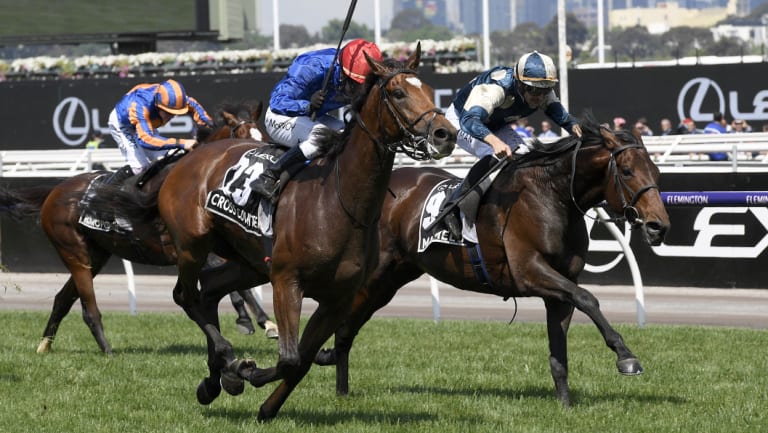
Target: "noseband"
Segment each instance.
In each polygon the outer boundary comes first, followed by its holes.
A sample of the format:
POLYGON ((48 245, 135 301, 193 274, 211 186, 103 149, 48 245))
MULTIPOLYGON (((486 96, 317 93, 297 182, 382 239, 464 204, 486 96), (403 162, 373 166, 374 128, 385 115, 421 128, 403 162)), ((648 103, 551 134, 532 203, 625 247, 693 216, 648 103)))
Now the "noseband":
MULTIPOLYGON (((617 159, 618 155, 627 150, 633 148, 642 148, 642 144, 633 143, 611 150, 611 156, 608 166, 608 170, 613 178, 616 191, 621 201, 623 217, 609 219, 608 222, 617 222, 626 221, 635 227, 643 224, 639 211, 634 207, 644 193, 652 189, 660 190, 656 184, 649 184, 644 186, 637 191, 633 191, 631 187, 627 184, 619 174, 617 159), (632 197, 628 203, 625 197, 625 191, 632 197)), ((573 154, 571 176, 570 192, 572 201, 580 212, 586 216, 586 212, 578 205, 574 195, 574 181, 576 173, 576 157, 582 143, 580 140, 573 154)))
POLYGON ((432 124, 437 115, 444 115, 443 111, 436 107, 426 111, 413 120, 409 122, 402 113, 391 101, 386 86, 391 79, 400 74, 407 74, 418 75, 414 70, 399 70, 383 78, 379 78, 377 84, 382 95, 382 100, 390 115, 396 122, 403 138, 390 144, 386 138, 383 146, 381 140, 373 136, 358 113, 354 114, 360 126, 377 145, 385 147, 390 152, 394 153, 401 152, 416 160, 429 160, 432 154, 437 153, 433 143, 432 124), (427 121, 427 136, 413 134, 410 130, 431 114, 427 121))

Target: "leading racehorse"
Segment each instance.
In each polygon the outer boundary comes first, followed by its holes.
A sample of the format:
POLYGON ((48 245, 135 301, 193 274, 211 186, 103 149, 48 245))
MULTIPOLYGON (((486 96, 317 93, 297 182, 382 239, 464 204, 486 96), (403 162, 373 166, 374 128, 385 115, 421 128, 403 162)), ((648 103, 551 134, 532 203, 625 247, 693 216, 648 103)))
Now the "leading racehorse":
MULTIPOLYGON (((96 299, 93 280, 112 255, 137 263, 163 266, 176 265, 176 252, 161 221, 132 224, 130 230, 111 230, 87 228, 79 222, 82 213, 89 208, 83 199, 95 179, 109 175, 103 172, 93 172, 73 176, 55 185, 17 190, 0 189, 0 208, 15 218, 37 217, 48 238, 71 275, 55 297, 51 313, 37 352, 49 352, 60 324, 76 300, 80 299, 83 318, 103 353, 112 354, 112 348, 106 337, 96 299)), ((243 317, 242 297, 257 315, 258 324, 266 328, 270 337, 276 336, 276 327, 255 300, 250 292, 251 287, 268 282, 267 273, 259 274, 238 264, 226 263, 215 268, 207 268, 201 276, 201 283, 205 287, 227 286, 228 290, 239 291, 240 296, 232 299, 240 316, 238 324, 247 327, 243 317)), ((210 138, 221 136, 251 138, 256 130, 264 137, 259 125, 260 105, 250 112, 251 118, 243 118, 235 115, 241 108, 227 104, 220 113, 226 123, 210 132, 210 138)), ((175 159, 182 155, 178 154, 162 162, 157 173, 146 181, 143 189, 158 190, 175 159)), ((128 182, 136 183, 140 179, 134 178, 128 182)), ((99 195, 97 187, 91 194, 99 195)))
POLYGON ((404 63, 388 60, 382 63, 365 56, 373 71, 367 78, 364 91, 351 105, 352 120, 341 135, 328 137, 328 152, 308 165, 285 185, 274 215, 274 243, 270 263, 274 310, 280 327, 279 358, 275 367, 259 369, 253 361, 236 359, 231 345, 219 332, 215 305, 221 293, 197 293, 197 277, 210 250, 229 259, 242 261, 267 272, 265 238, 245 233, 241 227, 207 210, 205 204, 208 193, 220 187, 225 174, 254 145, 218 142, 200 149, 181 160, 169 174, 159 193, 158 202, 160 214, 167 225, 179 252, 179 277, 173 292, 174 299, 206 334, 209 347, 209 376, 200 383, 197 394, 200 403, 208 404, 218 396, 223 386, 231 395, 243 392, 243 379, 258 387, 282 379, 281 383, 259 409, 260 420, 271 419, 308 371, 317 352, 346 316, 355 293, 365 281, 377 262, 378 242, 377 226, 396 151, 402 151, 418 159, 449 155, 455 145, 456 131, 433 102, 433 90, 417 76, 421 46, 404 63), (303 297, 315 298, 319 305, 310 318, 299 341, 299 322, 303 297))
POLYGON ((349 351, 359 330, 375 311, 387 304, 401 287, 426 273, 459 289, 496 295, 502 297, 539 297, 544 299, 550 354, 550 366, 558 397, 566 407, 570 404, 568 377, 567 332, 575 308, 586 314, 596 325, 608 346, 616 353, 618 372, 628 375, 640 374, 642 369, 638 360, 604 316, 595 297, 576 282, 584 267, 589 241, 585 221, 585 211, 605 200, 609 208, 620 214, 653 245, 660 244, 671 224, 656 185, 659 174, 640 138, 625 132, 615 132, 598 125, 589 115, 582 123, 584 138, 566 137, 548 146, 538 142, 533 148, 542 149, 508 164, 499 174, 482 200, 476 218, 477 243, 468 246, 434 243, 421 252, 421 226, 429 224, 422 216, 422 209, 439 208, 441 196, 432 196, 435 202, 427 201, 431 191, 439 184, 456 179, 450 173, 439 169, 403 168, 394 171, 389 187, 393 194, 385 198, 379 229, 381 244, 378 266, 355 300, 352 313, 336 333, 334 348, 318 353, 317 363, 337 365, 337 394, 348 394, 349 351))

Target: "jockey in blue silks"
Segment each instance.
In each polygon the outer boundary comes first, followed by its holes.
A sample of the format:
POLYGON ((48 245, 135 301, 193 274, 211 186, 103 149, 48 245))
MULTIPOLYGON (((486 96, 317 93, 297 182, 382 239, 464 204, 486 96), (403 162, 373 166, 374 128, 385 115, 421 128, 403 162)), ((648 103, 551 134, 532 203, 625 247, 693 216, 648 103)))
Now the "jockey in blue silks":
POLYGON ((364 53, 376 61, 382 61, 381 51, 375 43, 360 39, 356 39, 346 44, 339 52, 338 62, 334 63, 336 48, 325 49, 304 53, 295 58, 284 77, 277 84, 271 94, 269 110, 265 114, 265 123, 267 132, 274 141, 290 147, 288 151, 266 169, 250 186, 254 192, 270 199, 274 196, 281 173, 286 170, 293 175, 305 165, 306 161, 314 158, 322 152, 315 133, 320 129, 329 128, 337 131, 343 129, 344 122, 328 113, 349 104, 351 97, 359 91, 371 69, 365 58, 364 53), (327 89, 323 89, 324 77, 332 69, 327 89), (316 119, 311 117, 314 112, 316 119))
POLYGON ((470 170, 460 186, 454 192, 443 208, 454 206, 454 211, 446 214, 443 221, 446 227, 456 239, 461 239, 461 223, 457 201, 487 173, 491 170, 496 160, 515 154, 523 154, 529 151, 523 140, 510 124, 520 118, 527 117, 541 109, 552 121, 576 136, 581 136, 581 130, 576 119, 567 112, 555 94, 554 89, 558 82, 556 69, 551 57, 533 51, 522 56, 514 67, 498 66, 481 73, 459 91, 447 111, 446 116, 458 130, 457 144, 468 152, 481 158, 470 170))

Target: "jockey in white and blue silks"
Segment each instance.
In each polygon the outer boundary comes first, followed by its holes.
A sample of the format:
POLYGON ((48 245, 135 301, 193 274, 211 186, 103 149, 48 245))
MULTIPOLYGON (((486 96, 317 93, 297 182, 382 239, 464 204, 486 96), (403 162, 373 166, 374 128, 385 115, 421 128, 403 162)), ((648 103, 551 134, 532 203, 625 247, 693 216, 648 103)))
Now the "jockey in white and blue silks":
MULTIPOLYGON (((457 144, 468 152, 482 158, 469 171, 461 186, 457 188, 444 207, 453 206, 457 200, 491 169, 496 158, 511 156, 513 152, 523 154, 529 151, 523 140, 510 124, 521 118, 527 117, 541 109, 552 121, 576 136, 581 136, 581 130, 576 119, 566 111, 555 94, 554 88, 558 82, 556 69, 550 57, 534 51, 522 56, 515 67, 498 66, 480 74, 458 92, 445 116, 458 129, 457 144)), ((455 238, 461 239, 461 225, 457 206, 456 211, 445 215, 444 224, 455 238)))
POLYGON ((360 39, 355 39, 346 44, 338 53, 338 62, 334 63, 336 48, 312 51, 300 55, 294 59, 287 72, 272 91, 269 108, 265 116, 266 129, 272 139, 291 148, 276 162, 266 169, 250 186, 254 192, 268 198, 273 198, 280 175, 284 170, 294 174, 309 160, 319 155, 321 150, 312 131, 322 128, 327 128, 338 131, 344 127, 344 121, 327 114, 348 104, 352 98, 360 89, 371 69, 365 58, 364 53, 376 61, 382 61, 381 51, 375 43, 360 39), (323 87, 325 77, 330 70, 331 74, 326 90, 323 87), (314 112, 316 119, 311 117, 314 112))

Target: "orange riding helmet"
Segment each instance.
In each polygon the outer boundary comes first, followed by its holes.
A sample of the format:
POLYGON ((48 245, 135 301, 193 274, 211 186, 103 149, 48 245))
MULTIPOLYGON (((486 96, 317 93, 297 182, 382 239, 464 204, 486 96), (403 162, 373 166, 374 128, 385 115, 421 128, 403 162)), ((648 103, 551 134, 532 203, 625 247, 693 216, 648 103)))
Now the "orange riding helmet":
POLYGON ((179 83, 173 79, 169 79, 159 85, 156 93, 155 94, 155 102, 158 108, 175 115, 183 114, 187 113, 189 109, 188 100, 184 87, 179 83))

